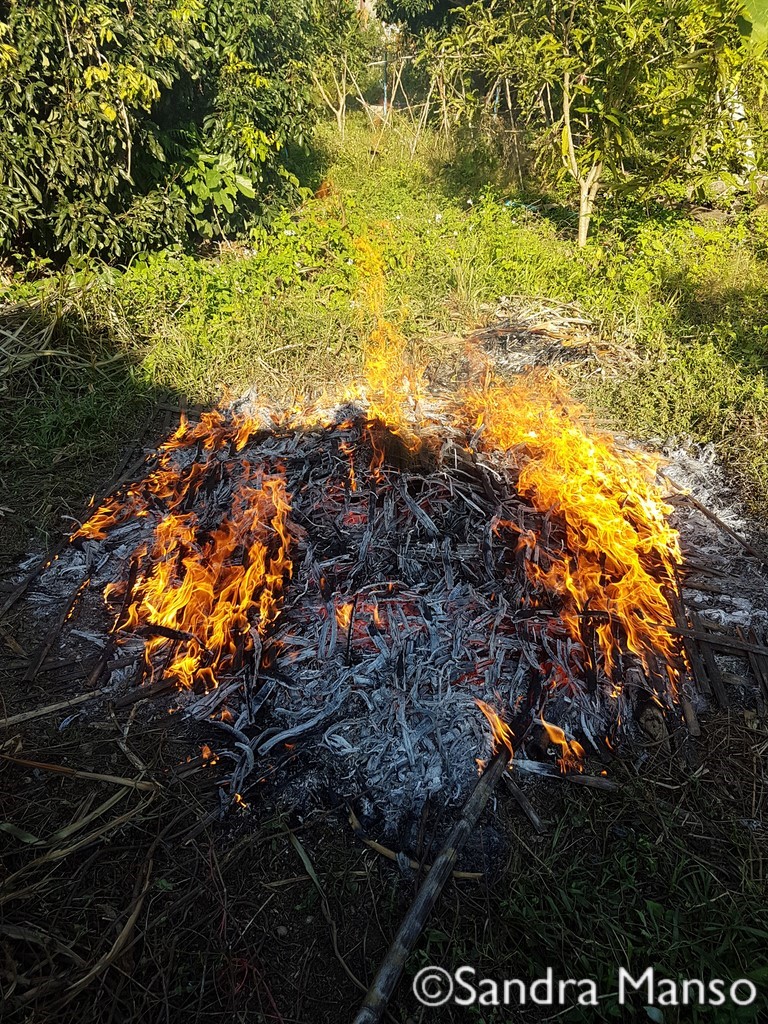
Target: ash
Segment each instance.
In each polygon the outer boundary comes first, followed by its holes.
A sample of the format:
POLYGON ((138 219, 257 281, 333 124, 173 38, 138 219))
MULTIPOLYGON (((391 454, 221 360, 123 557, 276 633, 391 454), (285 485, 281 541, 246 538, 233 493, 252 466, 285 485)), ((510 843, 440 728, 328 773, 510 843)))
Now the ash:
MULTIPOLYGON (((228 514, 238 482, 237 462, 284 474, 291 507, 293 572, 274 631, 214 691, 174 693, 173 708, 197 731, 202 723, 219 759, 225 801, 245 793, 286 764, 283 799, 305 807, 321 800, 330 787, 338 800, 354 799, 375 810, 386 834, 404 830, 434 797, 444 806, 463 802, 477 777, 477 763, 491 756, 490 729, 477 701, 534 720, 545 704, 547 720, 583 742, 589 754, 606 763, 605 738, 637 733, 644 677, 637 659, 626 653, 619 668, 627 683, 616 698, 612 682, 585 652, 596 649, 588 621, 582 643, 571 639, 562 621, 557 596, 534 588, 524 562, 566 545, 564 523, 535 509, 517 493, 515 472, 492 456, 479 454, 440 420, 439 406, 422 408, 420 442, 411 445, 353 404, 323 413, 328 425, 310 428, 261 407, 253 393, 235 404, 235 414, 249 416, 257 427, 243 449, 202 452, 199 445, 174 450, 172 465, 182 475, 203 460, 209 484, 195 488, 202 523, 212 524, 228 514), (494 529, 499 519, 539 538, 535 547, 500 543, 494 529), (312 763, 291 773, 299 757, 312 763)), ((153 514, 120 522, 103 540, 81 540, 68 546, 44 572, 30 600, 37 616, 59 635, 53 648, 72 660, 86 659, 107 699, 129 692, 140 680, 144 641, 139 633, 111 636, 113 621, 101 598, 106 584, 126 580, 135 550, 149 545, 161 506, 153 514)), ((690 565, 683 584, 686 602, 720 626, 768 627, 768 589, 763 567, 723 530, 677 494, 673 517, 690 565)), ((702 495, 734 529, 742 528, 713 459, 670 451, 668 476, 702 495)), ((539 773, 554 770, 554 751, 541 742, 541 728, 516 763, 539 773)), ((168 709, 153 696, 158 714, 168 709)))
POLYGON ((675 508, 669 520, 680 533, 682 550, 689 571, 682 586, 687 607, 701 613, 706 622, 725 628, 753 628, 763 635, 768 629, 768 574, 766 563, 759 557, 761 538, 752 539, 753 531, 747 515, 740 506, 712 447, 699 445, 686 448, 678 446, 664 449, 666 464, 663 475, 679 488, 689 492, 698 500, 693 505, 684 494, 674 492, 667 497, 675 508), (758 546, 753 553, 696 506, 702 505, 735 533, 758 546))
MULTIPOLYGON (((230 795, 243 792, 295 749, 313 755, 319 770, 305 773, 288 793, 305 803, 331 779, 335 793, 375 805, 388 833, 417 816, 426 801, 439 793, 441 802, 461 803, 477 778, 477 761, 491 756, 490 731, 477 699, 499 711, 531 709, 554 679, 560 696, 548 702, 548 716, 571 734, 599 737, 616 725, 622 702, 606 700, 611 683, 598 673, 587 686, 581 645, 572 641, 552 604, 543 607, 526 574, 525 559, 539 557, 537 550, 499 543, 493 530, 498 516, 540 536, 549 544, 564 543, 561 526, 518 497, 513 472, 469 451, 445 429, 412 451, 381 423, 369 421, 360 409, 344 407, 329 427, 261 430, 235 458, 270 473, 281 467, 291 499, 294 570, 275 631, 265 640, 257 663, 245 665, 208 694, 181 692, 172 699, 187 719, 208 724, 230 795)), ((59 647, 71 657, 96 656, 104 661, 101 681, 119 695, 138 680, 134 659, 140 660, 144 640, 138 633, 110 637, 111 620, 101 598, 106 584, 126 579, 134 550, 151 542, 153 515, 118 522, 103 540, 77 540, 44 571, 32 600, 38 614, 53 623, 76 591, 79 596, 61 629, 59 647)), ((236 472, 221 465, 209 471, 217 486, 197 489, 207 524, 228 513, 236 472)), ((194 446, 173 452, 174 468, 182 475, 200 457, 223 464, 233 461, 230 450, 209 454, 194 446)))

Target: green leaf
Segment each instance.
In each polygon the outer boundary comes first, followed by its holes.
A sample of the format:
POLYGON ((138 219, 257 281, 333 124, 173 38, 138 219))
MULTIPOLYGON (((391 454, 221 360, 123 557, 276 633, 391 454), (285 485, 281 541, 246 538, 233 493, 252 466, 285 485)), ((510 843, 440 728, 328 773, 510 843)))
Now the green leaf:
POLYGON ((37 844, 41 842, 39 838, 27 832, 8 822, 0 823, 0 830, 11 835, 15 838, 26 844, 37 844))
POLYGON ((241 194, 250 199, 255 198, 256 192, 252 182, 247 177, 237 174, 234 179, 236 185, 241 194))

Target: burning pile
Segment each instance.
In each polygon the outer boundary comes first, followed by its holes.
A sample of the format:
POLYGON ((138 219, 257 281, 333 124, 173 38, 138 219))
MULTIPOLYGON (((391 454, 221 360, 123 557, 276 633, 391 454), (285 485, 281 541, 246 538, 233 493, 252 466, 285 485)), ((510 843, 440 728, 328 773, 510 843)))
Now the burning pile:
POLYGON ((368 795, 392 821, 415 810, 433 792, 460 800, 492 743, 489 727, 528 763, 554 756, 563 771, 581 770, 585 747, 604 758, 622 729, 632 728, 638 703, 673 710, 684 666, 670 601, 680 549, 654 478, 654 462, 586 429, 579 411, 542 376, 519 377, 512 385, 485 371, 483 383, 443 397, 425 392, 422 374, 407 365, 403 340, 394 326, 381 319, 366 356, 366 385, 329 411, 322 403, 281 411, 248 403, 183 424, 149 461, 143 479, 115 492, 74 535, 68 566, 90 576, 92 592, 102 593, 111 616, 111 643, 103 663, 136 655, 133 680, 151 691, 172 681, 187 713, 210 722, 232 797, 303 748, 320 752, 338 791, 368 795))

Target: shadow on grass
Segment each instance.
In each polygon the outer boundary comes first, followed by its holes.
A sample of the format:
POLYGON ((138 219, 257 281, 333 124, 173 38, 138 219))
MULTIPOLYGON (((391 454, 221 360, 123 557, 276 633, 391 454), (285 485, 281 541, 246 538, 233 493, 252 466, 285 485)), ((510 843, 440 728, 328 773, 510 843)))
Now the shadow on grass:
POLYGON ((168 408, 187 402, 184 394, 150 387, 142 378, 125 347, 109 326, 109 317, 104 317, 95 329, 88 312, 76 308, 75 298, 62 304, 35 301, 7 306, 0 311, 0 341, 6 341, 0 360, 0 479, 0 549, 3 561, 0 571, 11 569, 32 541, 47 546, 69 530, 70 518, 81 516, 89 500, 113 476, 121 461, 145 439, 149 445, 162 436, 168 408))

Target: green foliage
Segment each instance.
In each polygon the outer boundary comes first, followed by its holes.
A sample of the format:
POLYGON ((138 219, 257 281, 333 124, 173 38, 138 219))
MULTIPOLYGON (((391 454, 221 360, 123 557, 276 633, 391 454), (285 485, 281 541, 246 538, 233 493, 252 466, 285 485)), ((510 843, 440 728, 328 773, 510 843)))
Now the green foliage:
MULTIPOLYGON (((182 179, 189 198, 189 211, 193 218, 198 233, 203 237, 212 237, 217 226, 220 234, 224 234, 219 217, 219 211, 225 217, 232 217, 235 212, 235 203, 240 195, 253 200, 256 194, 252 182, 244 176, 237 173, 235 159, 230 153, 219 155, 200 153, 196 163, 191 163, 182 179)), ((264 143, 262 151, 266 159, 267 147, 264 143)))
POLYGON ((468 117, 476 118, 481 111, 504 109, 513 122, 525 125, 551 178, 567 175, 579 186, 581 242, 600 186, 606 181, 616 189, 634 188, 669 177, 748 174, 757 171, 762 154, 757 148, 754 127, 745 113, 742 83, 753 93, 757 85, 749 80, 765 76, 766 64, 746 43, 738 21, 744 21, 742 0, 612 0, 596 3, 579 0, 567 2, 500 0, 490 4, 478 1, 461 11, 453 31, 431 40, 426 56, 436 73, 451 78, 454 93, 461 96, 468 117))
MULTIPOLYGON (((364 237, 379 253, 386 268, 385 312, 413 339, 463 332, 488 316, 502 295, 524 303, 576 303, 600 330, 600 365, 575 363, 564 370, 579 397, 622 428, 642 438, 687 440, 717 445, 754 510, 768 516, 768 393, 766 379, 768 276, 764 214, 760 209, 726 224, 696 223, 664 203, 605 204, 601 214, 601 246, 574 247, 557 209, 487 187, 479 191, 465 181, 458 196, 439 161, 440 143, 430 132, 423 133, 413 162, 410 141, 392 134, 378 140, 377 157, 371 157, 371 131, 352 120, 343 149, 335 133, 325 132, 336 151, 325 173, 331 187, 327 198, 308 200, 298 212, 281 211, 268 223, 253 226, 248 243, 225 249, 217 259, 202 259, 177 249, 137 256, 125 271, 78 271, 12 286, 7 296, 27 305, 46 295, 47 308, 59 308, 63 278, 81 298, 66 320, 75 351, 93 352, 94 365, 112 350, 125 361, 102 370, 75 363, 64 387, 19 408, 19 438, 45 413, 49 451, 68 450, 80 432, 82 445, 109 428, 83 416, 92 393, 112 395, 99 376, 122 365, 133 383, 125 394, 173 391, 195 402, 211 402, 254 385, 275 396, 320 391, 357 374, 370 319, 359 303, 358 239, 364 237), (77 408, 65 401, 76 382, 77 408)), ((35 363, 11 377, 0 401, 7 405, 29 378, 43 374, 47 356, 40 355, 35 363)), ((449 360, 444 341, 418 343, 425 358, 449 360)))
POLYGON ((86 251, 121 260, 135 251, 185 241, 190 230, 205 237, 235 235, 259 219, 268 203, 298 188, 289 154, 306 145, 314 120, 306 70, 327 45, 324 2, 294 0, 160 0, 134 6, 121 0, 66 0, 62 3, 11 0, 0 26, 0 251, 14 254, 34 252, 57 258, 86 251))
POLYGON ((418 30, 427 27, 433 27, 445 22, 449 15, 458 5, 452 0, 377 0, 376 8, 378 16, 386 23, 405 23, 413 30, 418 30))

